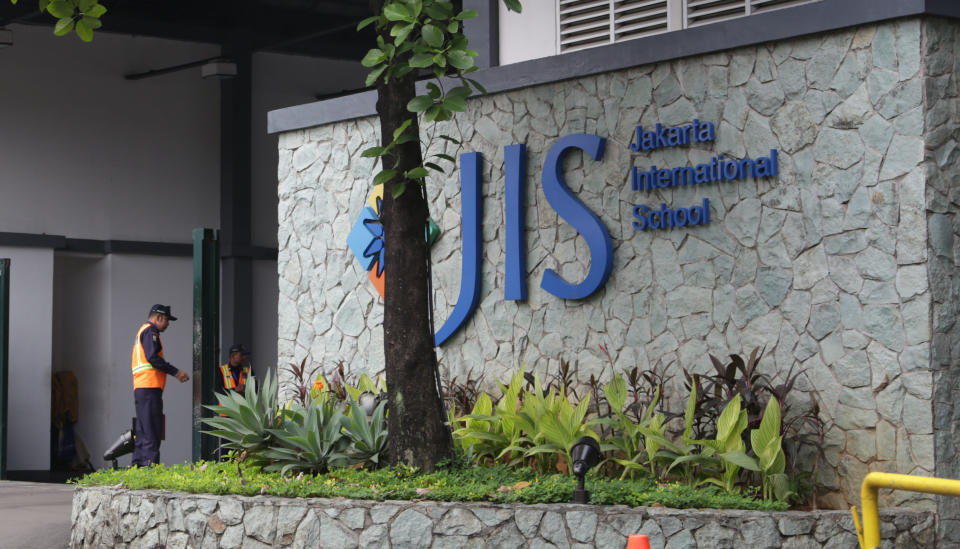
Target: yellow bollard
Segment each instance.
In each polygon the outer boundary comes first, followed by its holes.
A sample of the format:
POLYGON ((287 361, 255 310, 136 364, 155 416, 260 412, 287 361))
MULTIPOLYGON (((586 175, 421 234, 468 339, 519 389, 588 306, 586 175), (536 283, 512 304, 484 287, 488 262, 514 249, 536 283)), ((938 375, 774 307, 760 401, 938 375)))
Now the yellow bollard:
POLYGON ((880 549, 880 532, 878 510, 878 489, 902 490, 945 495, 960 496, 960 480, 947 479, 888 473, 871 472, 863 480, 861 490, 862 518, 862 530, 860 526, 855 506, 851 509, 857 531, 861 549, 880 549))

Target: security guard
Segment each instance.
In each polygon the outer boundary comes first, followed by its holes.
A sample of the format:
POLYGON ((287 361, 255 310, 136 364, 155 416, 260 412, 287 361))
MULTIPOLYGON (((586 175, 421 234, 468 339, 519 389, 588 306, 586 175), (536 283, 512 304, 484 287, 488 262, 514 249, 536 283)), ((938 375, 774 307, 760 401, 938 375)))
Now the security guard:
POLYGON ((251 368, 249 364, 245 364, 245 359, 251 354, 243 344, 235 344, 229 350, 229 359, 227 363, 220 366, 220 370, 221 392, 225 393, 232 390, 241 394, 245 394, 246 384, 247 380, 251 374, 251 368))
POLYGON ((132 366, 134 394, 137 418, 136 427, 135 446, 132 464, 142 466, 159 463, 159 450, 163 429, 163 414, 162 393, 165 386, 167 375, 175 376, 181 383, 189 380, 188 374, 174 367, 164 359, 162 343, 159 334, 167 329, 169 322, 177 320, 171 313, 171 308, 167 305, 155 304, 150 310, 147 322, 138 329, 132 352, 132 366))

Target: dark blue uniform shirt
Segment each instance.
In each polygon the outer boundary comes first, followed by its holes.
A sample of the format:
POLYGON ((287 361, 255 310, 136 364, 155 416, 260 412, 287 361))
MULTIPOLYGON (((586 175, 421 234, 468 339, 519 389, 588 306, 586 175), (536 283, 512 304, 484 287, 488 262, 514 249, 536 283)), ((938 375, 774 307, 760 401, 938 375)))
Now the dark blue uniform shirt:
POLYGON ((162 357, 158 355, 162 350, 162 344, 159 337, 159 331, 154 325, 150 324, 141 334, 141 343, 144 353, 152 367, 156 369, 164 372, 171 376, 175 376, 179 373, 178 369, 170 364, 162 357))

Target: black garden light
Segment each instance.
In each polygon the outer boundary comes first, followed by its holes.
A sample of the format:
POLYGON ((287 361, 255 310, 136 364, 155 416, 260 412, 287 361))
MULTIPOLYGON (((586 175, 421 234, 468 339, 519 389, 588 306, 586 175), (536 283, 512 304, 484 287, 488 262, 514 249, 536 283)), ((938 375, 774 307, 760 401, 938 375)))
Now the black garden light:
POLYGON ((123 432, 104 454, 103 459, 106 461, 112 461, 114 470, 118 468, 117 459, 118 458, 134 451, 135 442, 135 437, 133 429, 123 432))
POLYGON ((589 493, 585 488, 585 476, 588 470, 594 466, 599 462, 601 454, 601 448, 595 438, 586 436, 579 439, 573 446, 571 450, 571 457, 573 461, 573 466, 572 470, 578 481, 577 487, 574 493, 574 503, 587 504, 589 499, 589 493))

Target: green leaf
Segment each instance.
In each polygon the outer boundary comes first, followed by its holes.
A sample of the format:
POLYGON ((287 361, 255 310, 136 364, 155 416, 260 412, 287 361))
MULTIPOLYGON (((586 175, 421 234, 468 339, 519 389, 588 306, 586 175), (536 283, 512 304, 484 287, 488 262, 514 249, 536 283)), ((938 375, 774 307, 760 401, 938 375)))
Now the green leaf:
POLYGON ((448 141, 456 145, 461 145, 461 141, 458 140, 450 136, 446 135, 440 135, 439 137, 444 140, 448 141))
POLYGON ((455 19, 463 21, 464 20, 472 19, 478 17, 478 12, 474 10, 464 10, 455 17, 455 19))
POLYGON ((368 51, 367 53, 361 61, 361 64, 366 67, 373 67, 387 60, 387 57, 384 51, 380 49, 375 48, 368 51))
POLYGON ((522 6, 520 0, 504 0, 504 3, 508 9, 508 10, 513 11, 517 13, 522 13, 522 6))
POLYGON ((740 467, 754 471, 759 471, 761 470, 756 460, 746 454, 742 451, 736 451, 719 454, 720 457, 724 460, 740 467))
POLYGON ((455 158, 449 155, 440 153, 439 153, 432 155, 434 156, 454 163, 456 162, 455 158))
POLYGON ((422 95, 414 98, 407 103, 407 110, 411 112, 422 112, 434 106, 434 100, 428 95, 422 95))
POLYGON ((421 179, 427 177, 429 174, 427 170, 423 167, 417 167, 407 171, 404 175, 405 178, 412 179, 421 179))
POLYGON ((401 181, 394 184, 391 190, 391 193, 394 199, 398 198, 405 192, 406 188, 406 182, 401 181))
POLYGON ((83 41, 87 42, 91 42, 93 39, 93 29, 84 23, 84 19, 80 19, 76 24, 75 29, 77 34, 83 41))
POLYGON ((370 86, 374 84, 380 76, 388 67, 388 65, 384 64, 378 67, 374 68, 367 76, 365 83, 366 86, 370 86))
POLYGON ((403 133, 412 123, 412 119, 406 119, 400 126, 394 130, 393 135, 393 140, 397 140, 403 133))
POLYGON ((403 4, 399 2, 392 2, 384 6, 383 13, 386 18, 391 21, 402 21, 413 22, 413 18, 407 7, 403 4))
POLYGON ((409 66, 416 68, 425 68, 431 66, 433 63, 434 54, 429 52, 420 52, 422 53, 417 53, 412 56, 409 61, 409 66))
POLYGON ((98 29, 102 27, 102 22, 98 19, 93 17, 85 16, 80 19, 80 23, 81 22, 92 30, 98 29))
POLYGON ((64 0, 53 0, 46 7, 46 9, 50 14, 59 19, 72 18, 74 14, 74 7, 64 0))
POLYGON ((395 142, 396 145, 400 145, 418 140, 417 136, 411 133, 406 133, 399 137, 395 142))
POLYGON ((384 147, 379 146, 375 146, 365 149, 361 154, 361 158, 373 158, 378 157, 383 155, 386 150, 384 147))
POLYGON ((439 48, 443 45, 444 37, 444 32, 435 26, 427 23, 421 30, 421 33, 424 39, 431 47, 439 48))
POLYGON ((88 10, 95 4, 97 0, 78 0, 74 2, 81 12, 84 12, 88 10))
POLYGON ((740 395, 738 394, 726 405, 717 421, 717 441, 724 441, 730 437, 735 427, 739 421, 741 408, 740 401, 740 395))
POLYGON ((474 64, 473 58, 464 50, 457 49, 455 50, 451 50, 446 54, 446 58, 450 65, 461 70, 465 70, 473 66, 474 64))
POLYGON ((405 42, 416 26, 412 23, 404 25, 399 24, 395 24, 391 30, 391 36, 395 36, 394 43, 395 45, 399 46, 405 42))
POLYGON ((396 175, 396 170, 390 169, 381 170, 374 178, 373 183, 375 185, 382 184, 386 182, 396 175))
POLYGON ((64 36, 72 31, 75 27, 75 23, 72 17, 66 17, 58 20, 55 26, 54 31, 55 36, 64 36))
POLYGON ((446 28, 447 32, 454 34, 458 32, 459 32, 460 27, 460 23, 456 21, 449 23, 446 28))
POLYGON ((444 108, 448 109, 455 112, 466 112, 467 106, 465 99, 458 97, 453 96, 449 96, 444 99, 443 104, 444 108))
POLYGON ((615 374, 611 381, 604 386, 605 395, 612 410, 616 412, 622 412, 626 403, 627 391, 626 382, 620 374, 615 374))
POLYGON ((428 16, 434 19, 441 20, 447 20, 453 16, 452 6, 450 2, 429 2, 424 8, 428 16))
POLYGON ((99 18, 103 16, 108 10, 106 7, 100 4, 94 4, 91 8, 87 10, 83 10, 84 15, 90 17, 99 18))
POLYGON ((466 80, 476 89, 482 94, 486 94, 487 92, 486 88, 483 86, 477 81, 476 80, 467 78, 466 80))
POLYGON ((453 88, 447 92, 446 97, 455 97, 459 98, 464 99, 472 95, 472 90, 467 86, 459 86, 453 88))
POLYGON ((362 20, 357 26, 356 30, 359 31, 366 27, 375 22, 379 19, 379 16, 372 16, 362 20))
POLYGON ((440 172, 444 172, 444 169, 438 165, 434 163, 428 162, 424 162, 424 166, 435 171, 440 172))

